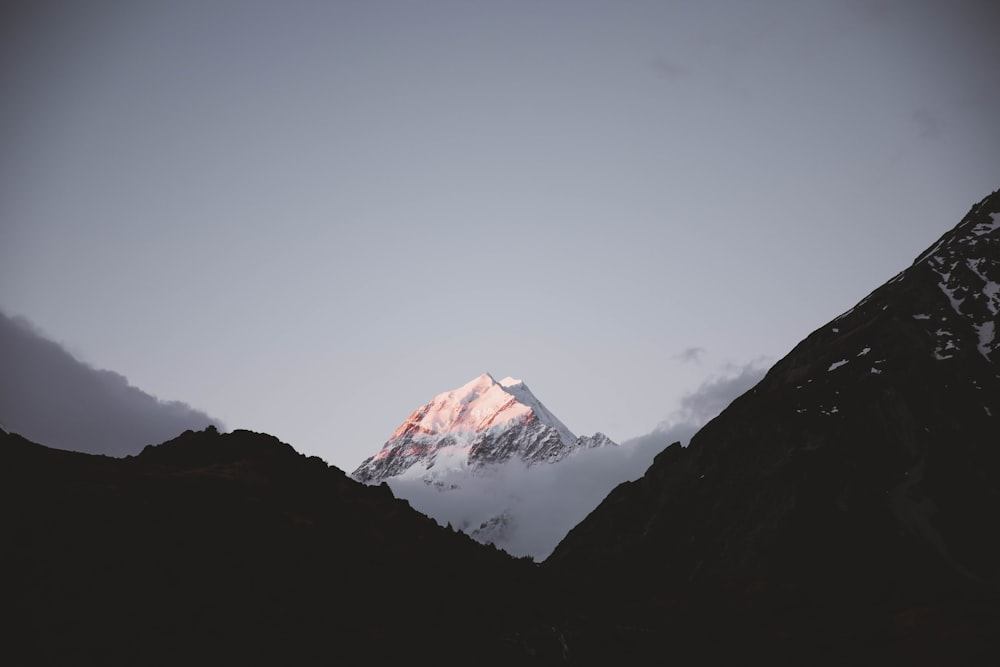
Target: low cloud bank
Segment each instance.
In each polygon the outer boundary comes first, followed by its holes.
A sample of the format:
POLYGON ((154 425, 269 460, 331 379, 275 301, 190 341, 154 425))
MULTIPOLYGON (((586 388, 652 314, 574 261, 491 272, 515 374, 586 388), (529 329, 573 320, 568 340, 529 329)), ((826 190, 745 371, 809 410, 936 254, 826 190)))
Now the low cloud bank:
POLYGON ((737 397, 754 386, 764 375, 763 359, 741 366, 731 366, 683 398, 678 409, 652 433, 625 441, 621 446, 582 450, 555 465, 537 465, 527 468, 518 461, 478 471, 457 470, 436 478, 438 484, 432 485, 417 479, 387 479, 395 495, 408 500, 415 509, 432 517, 443 525, 450 524, 484 542, 491 542, 515 556, 529 556, 537 560, 546 558, 569 530, 589 514, 617 484, 639 478, 649 466, 656 455, 672 442, 679 441, 686 446, 693 434, 737 397))
POLYGON ((222 427, 219 421, 179 401, 162 401, 129 384, 127 378, 111 371, 96 369, 78 360, 58 344, 47 338, 23 318, 10 317, 0 311, 0 421, 5 429, 47 446, 89 453, 122 456, 138 453, 147 444, 157 444, 172 438, 189 429, 200 430, 211 424, 222 427))

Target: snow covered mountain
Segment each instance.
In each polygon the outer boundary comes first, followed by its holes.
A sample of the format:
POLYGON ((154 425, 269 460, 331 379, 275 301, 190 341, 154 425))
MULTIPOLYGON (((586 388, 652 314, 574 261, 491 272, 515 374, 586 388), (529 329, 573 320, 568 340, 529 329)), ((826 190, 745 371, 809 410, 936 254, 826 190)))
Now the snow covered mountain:
POLYGON ((539 463, 555 463, 576 450, 617 445, 603 434, 577 437, 537 399, 521 380, 507 377, 498 382, 487 372, 457 389, 437 395, 427 404, 414 411, 392 435, 379 452, 365 460, 352 474, 355 479, 367 483, 379 482, 391 477, 416 476, 430 482, 451 471, 469 468, 475 469, 516 459, 529 466, 539 463))
POLYGON ((364 483, 387 482, 393 493, 442 525, 450 525, 483 543, 491 543, 517 556, 546 557, 571 527, 580 521, 618 481, 594 480, 592 470, 602 470, 608 458, 621 451, 605 434, 577 437, 537 399, 522 381, 508 377, 498 381, 485 373, 460 388, 437 395, 405 420, 378 453, 365 460, 351 475, 364 483))

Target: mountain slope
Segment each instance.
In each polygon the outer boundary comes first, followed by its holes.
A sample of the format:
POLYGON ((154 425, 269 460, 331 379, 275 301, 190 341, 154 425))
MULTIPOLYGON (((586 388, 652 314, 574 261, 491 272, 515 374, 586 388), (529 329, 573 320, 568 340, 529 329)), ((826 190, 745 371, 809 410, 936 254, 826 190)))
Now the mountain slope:
POLYGON ((397 661, 411 656, 433 636, 448 633, 432 650, 440 663, 455 664, 471 659, 501 664, 531 662, 531 653, 558 652, 549 588, 536 568, 439 526, 393 497, 385 486, 364 487, 315 457, 307 458, 270 436, 242 431, 221 435, 209 428, 145 450, 139 456, 119 459, 52 450, 0 431, 0 516, 5 536, 0 542, 0 581, 7 613, 0 663, 21 665, 78 664, 331 664, 397 661))
POLYGON ((369 483, 403 475, 433 477, 445 471, 469 467, 475 468, 516 459, 530 465, 542 462, 554 463, 577 449, 615 444, 602 434, 578 438, 536 398, 522 381, 508 377, 498 382, 490 374, 483 374, 457 389, 437 395, 427 404, 414 411, 393 434, 379 452, 362 462, 352 474, 357 480, 369 483))
POLYGON ((995 528, 1000 512, 1000 372, 996 364, 998 293, 1000 289, 1000 191, 974 206, 965 218, 906 269, 848 311, 810 335, 769 371, 762 381, 696 434, 686 450, 675 444, 661 453, 641 480, 621 485, 558 545, 548 564, 597 576, 630 577, 651 586, 737 578, 775 581, 824 594, 910 596, 961 590, 991 591, 1000 588, 1000 543, 995 528))

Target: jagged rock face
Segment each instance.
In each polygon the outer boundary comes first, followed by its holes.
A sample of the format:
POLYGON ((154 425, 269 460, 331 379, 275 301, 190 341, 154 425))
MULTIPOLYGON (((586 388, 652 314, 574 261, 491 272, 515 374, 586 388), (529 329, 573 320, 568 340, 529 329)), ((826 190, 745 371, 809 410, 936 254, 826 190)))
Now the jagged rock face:
POLYGON ((588 448, 586 449, 610 446, 619 446, 607 436, 601 432, 597 432, 592 436, 579 436, 577 439, 577 448, 588 448))
POLYGON ((995 527, 1000 508, 1000 374, 996 361, 1000 271, 1000 195, 998 191, 973 207, 966 217, 910 266, 844 314, 814 332, 772 368, 763 380, 699 432, 686 449, 674 444, 659 455, 642 479, 621 485, 557 547, 548 562, 583 571, 612 572, 628 562, 628 571, 647 581, 683 581, 738 576, 793 581, 812 587, 877 587, 896 590, 960 586, 1000 587, 1000 552, 995 527))
POLYGON ((405 474, 424 474, 436 467, 438 471, 460 467, 476 468, 517 459, 528 465, 557 462, 576 449, 616 445, 603 434, 577 437, 541 404, 521 381, 508 377, 498 382, 487 373, 458 389, 440 394, 429 403, 414 411, 377 453, 363 462, 352 474, 358 480, 370 483, 405 474))

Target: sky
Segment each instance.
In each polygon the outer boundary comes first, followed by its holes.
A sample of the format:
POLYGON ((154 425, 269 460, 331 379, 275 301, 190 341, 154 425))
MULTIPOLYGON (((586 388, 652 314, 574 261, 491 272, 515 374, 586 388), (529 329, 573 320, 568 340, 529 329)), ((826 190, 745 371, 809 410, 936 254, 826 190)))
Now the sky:
POLYGON ((0 312, 26 320, 89 366, 113 371, 152 396, 185 403, 231 427, 264 431, 349 471, 380 447, 413 409, 483 373, 517 377, 576 434, 602 432, 621 442, 668 424, 701 389, 777 360, 810 332, 844 311, 903 268, 1000 183, 1000 43, 994 32, 1000 10, 992 0, 861 0, 725 2, 50 2, 4 3, 0 30, 0 312))

